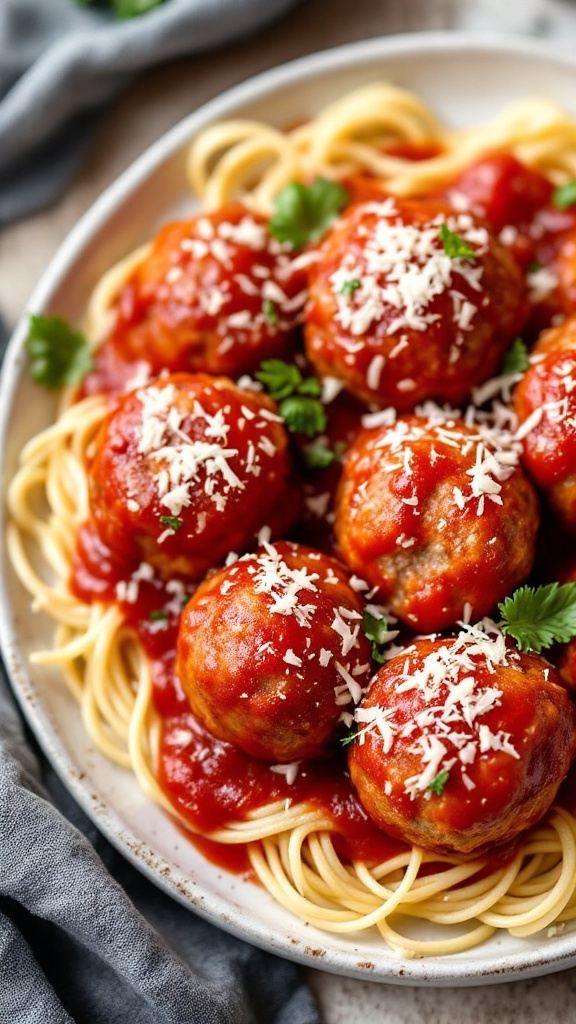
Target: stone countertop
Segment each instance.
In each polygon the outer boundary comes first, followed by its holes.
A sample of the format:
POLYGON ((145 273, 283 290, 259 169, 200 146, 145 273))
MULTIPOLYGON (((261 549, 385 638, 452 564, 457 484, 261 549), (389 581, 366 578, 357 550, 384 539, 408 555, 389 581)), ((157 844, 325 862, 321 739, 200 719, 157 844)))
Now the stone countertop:
MULTIPOLYGON (((548 40, 565 53, 575 52, 576 28, 576 2, 570 0, 442 0, 304 0, 286 18, 250 40, 205 56, 181 60, 148 73, 114 104, 82 170, 58 203, 41 213, 11 226, 0 233, 0 309, 8 324, 13 324, 24 309, 36 282, 63 238, 100 192, 151 143, 195 107, 253 74, 308 53, 365 38, 424 30, 493 31, 548 40)), ((457 989, 409 988, 345 979, 310 969, 306 973, 320 1004, 324 1024, 493 1024, 563 1024, 575 1018, 576 969, 541 978, 491 986, 457 989)))

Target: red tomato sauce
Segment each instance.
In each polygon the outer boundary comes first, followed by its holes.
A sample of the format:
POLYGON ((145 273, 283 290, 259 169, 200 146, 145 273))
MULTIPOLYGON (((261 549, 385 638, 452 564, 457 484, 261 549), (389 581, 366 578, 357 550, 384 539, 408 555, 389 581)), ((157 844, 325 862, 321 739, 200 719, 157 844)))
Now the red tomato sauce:
MULTIPOLYGON (((164 720, 161 739, 158 781, 194 832, 209 833, 224 827, 231 822, 245 819, 249 812, 278 801, 283 802, 288 810, 290 806, 304 802, 319 811, 331 821, 336 831, 335 844, 340 853, 348 858, 378 863, 406 850, 406 845, 392 839, 373 824, 358 801, 346 771, 344 757, 337 751, 322 761, 302 762, 298 767, 295 779, 290 782, 265 761, 250 757, 230 744, 217 740, 200 727, 188 711, 179 716, 164 720)), ((218 844, 209 844, 210 859, 224 866, 228 865, 229 851, 218 844)))
MULTIPOLYGON (((343 856, 377 864, 408 848, 382 832, 370 819, 358 800, 345 769, 345 752, 335 749, 324 760, 300 764, 294 781, 288 782, 284 775, 272 770, 268 763, 243 753, 230 744, 216 739, 195 721, 174 670, 178 616, 165 584, 156 578, 139 582, 137 600, 117 600, 125 617, 127 627, 134 630, 151 663, 154 707, 162 721, 159 755, 158 783, 190 826, 189 837, 210 860, 229 870, 243 874, 248 872, 246 849, 209 841, 196 833, 209 833, 226 827, 230 822, 244 819, 249 812, 276 801, 289 805, 305 802, 317 809, 334 824, 336 847, 343 856)), ((71 584, 73 591, 85 601, 114 599, 115 591, 125 575, 87 525, 81 529, 71 584)))
MULTIPOLYGON (((266 762, 246 755, 231 745, 214 738, 194 720, 174 670, 175 649, 179 615, 174 596, 159 578, 139 581, 136 600, 118 597, 118 586, 126 582, 126 567, 107 549, 88 525, 80 528, 71 583, 72 591, 83 601, 118 602, 128 626, 137 634, 152 667, 154 707, 162 720, 159 754, 158 783, 192 830, 187 835, 209 860, 239 874, 250 874, 246 847, 212 842, 203 836, 244 818, 253 810, 280 800, 288 807, 303 801, 316 808, 334 824, 334 843, 341 856, 376 864, 403 852, 409 847, 386 834, 373 823, 358 800, 347 773, 345 750, 335 748, 324 760, 300 764, 292 782, 266 762)), ((448 199, 457 191, 466 196, 497 232, 510 225, 518 230, 509 246, 524 269, 534 261, 551 262, 566 235, 576 229, 576 211, 555 211, 552 202, 552 187, 545 177, 525 168, 508 155, 496 154, 478 161, 434 197, 448 199)), ((120 390, 135 373, 134 356, 135 342, 124 344, 121 332, 100 350, 95 370, 86 378, 82 394, 120 390)), ((375 180, 357 178, 349 183, 353 201, 384 194, 375 180)), ((438 154, 437 148, 423 147, 390 149, 391 154, 419 161, 438 154)), ((128 287, 123 292, 121 316, 128 327, 135 313, 135 302, 128 287)), ((425 490, 435 484, 429 464, 417 466, 425 490)), ((323 488, 333 492, 338 469, 330 469, 322 480, 323 488)), ((180 361, 175 358, 173 370, 189 368, 186 352, 180 361)), ((405 483, 407 497, 414 484, 414 478, 396 483, 399 490, 405 483)), ((194 586, 182 581, 183 602, 194 586)), ((395 537, 407 528, 405 523, 398 522, 395 537)), ((346 421, 346 441, 354 433, 346 421)), ((510 849, 498 855, 505 861, 510 855, 510 849)), ((351 400, 341 400, 345 408, 351 400)))

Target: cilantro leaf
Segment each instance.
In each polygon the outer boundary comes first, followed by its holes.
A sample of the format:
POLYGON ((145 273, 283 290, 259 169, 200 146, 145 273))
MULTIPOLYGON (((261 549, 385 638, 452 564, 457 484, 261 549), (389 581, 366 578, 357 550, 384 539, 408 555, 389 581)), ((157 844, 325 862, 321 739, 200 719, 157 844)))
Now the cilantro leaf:
POLYGON ((177 531, 182 525, 182 519, 176 516, 160 515, 159 520, 160 524, 165 525, 174 531, 177 531))
POLYGON ((449 770, 443 769, 437 774, 427 787, 427 792, 437 795, 441 795, 446 784, 449 778, 449 770))
POLYGON ((450 230, 447 225, 444 223, 440 225, 439 234, 445 253, 451 258, 475 258, 477 255, 476 251, 463 239, 456 233, 450 230))
POLYGON ((32 314, 29 318, 29 331, 24 344, 25 350, 30 362, 30 375, 35 382, 49 389, 56 389, 64 386, 78 383, 91 368, 93 364, 87 341, 83 333, 74 331, 63 318, 53 315, 40 315, 32 314))
POLYGON ((335 451, 329 447, 325 439, 320 438, 311 444, 305 446, 302 451, 303 460, 307 468, 312 469, 324 469, 331 465, 335 460, 337 456, 335 451))
POLYGON ((302 385, 302 374, 296 365, 287 363, 280 359, 270 359, 262 362, 260 370, 253 375, 263 384, 272 398, 278 401, 291 395, 302 385))
POLYGON ((556 209, 563 210, 568 209, 576 204, 576 180, 572 180, 558 187, 553 191, 552 198, 552 202, 556 209))
POLYGON ((278 411, 290 431, 305 434, 308 438, 324 432, 326 427, 327 419, 325 408, 318 399, 299 395, 293 395, 282 400, 279 405, 278 411))
POLYGON ((524 373, 530 366, 527 347, 521 338, 517 337, 505 354, 502 365, 502 373, 505 375, 514 375, 524 373))
POLYGON ((517 589, 511 597, 507 597, 498 607, 502 615, 501 630, 515 640, 520 650, 539 652, 557 642, 565 643, 576 636, 576 582, 560 585, 556 582, 536 588, 526 585, 517 589))
POLYGON ((349 200, 349 195, 346 189, 338 183, 318 177, 308 186, 296 181, 290 183, 281 190, 275 201, 275 211, 268 224, 270 233, 280 241, 290 243, 294 249, 303 248, 306 244, 320 240, 349 200))

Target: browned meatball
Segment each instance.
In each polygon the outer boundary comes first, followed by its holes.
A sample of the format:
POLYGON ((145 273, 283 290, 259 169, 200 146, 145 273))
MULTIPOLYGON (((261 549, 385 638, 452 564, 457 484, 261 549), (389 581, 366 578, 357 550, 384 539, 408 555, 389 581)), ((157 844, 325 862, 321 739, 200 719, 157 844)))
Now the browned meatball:
POLYGON ((254 756, 285 763, 319 755, 337 730, 340 717, 359 700, 371 674, 370 647, 362 631, 362 603, 344 568, 335 560, 312 549, 287 541, 266 546, 210 576, 198 589, 183 610, 177 645, 177 672, 195 715, 214 734, 254 756))
POLYGON ((218 210, 164 226, 153 241, 150 252, 125 283, 114 301, 111 332, 96 355, 96 366, 86 383, 86 391, 96 391, 117 380, 123 363, 127 374, 133 375, 135 362, 142 359, 154 375, 163 369, 222 374, 234 377, 255 369, 263 359, 290 353, 293 329, 301 321, 306 292, 305 256, 293 256, 268 232, 265 218, 235 203, 218 210))
POLYGON ((88 470, 91 513, 98 535, 110 550, 129 564, 140 558, 167 573, 181 573, 198 579, 211 567, 221 563, 229 552, 252 547, 259 529, 266 524, 276 534, 291 524, 298 505, 292 482, 287 434, 271 400, 257 393, 242 391, 226 378, 212 378, 205 375, 177 374, 163 377, 124 396, 105 421, 96 439, 96 451, 88 470))
POLYGON ((447 627, 461 619, 465 604, 471 605, 475 618, 486 614, 529 574, 533 561, 539 517, 535 490, 518 465, 520 446, 508 436, 484 425, 472 426, 439 411, 430 418, 412 415, 398 418, 394 424, 364 431, 348 451, 337 496, 335 530, 339 554, 343 561, 372 585, 379 588, 380 598, 401 621, 423 633, 447 627))
POLYGON ((350 773, 364 807, 380 827, 414 844, 439 853, 478 853, 493 845, 506 843, 539 820, 550 806, 576 752, 576 713, 552 666, 539 655, 512 650, 495 627, 491 630, 485 626, 466 629, 451 639, 419 640, 382 667, 356 711, 358 733, 349 753, 350 773))
POLYGON ((576 530, 576 315, 561 325, 543 332, 531 354, 531 364, 515 390, 514 403, 523 435, 523 461, 531 476, 544 490, 551 507, 570 531, 576 530))
POLYGON ((470 213, 463 214, 435 202, 390 200, 358 204, 345 213, 322 244, 318 263, 311 270, 309 300, 306 315, 305 335, 307 355, 320 373, 338 376, 352 393, 369 402, 406 411, 428 397, 459 403, 466 398, 474 387, 495 373, 505 349, 523 325, 527 311, 523 278, 514 259, 470 213))

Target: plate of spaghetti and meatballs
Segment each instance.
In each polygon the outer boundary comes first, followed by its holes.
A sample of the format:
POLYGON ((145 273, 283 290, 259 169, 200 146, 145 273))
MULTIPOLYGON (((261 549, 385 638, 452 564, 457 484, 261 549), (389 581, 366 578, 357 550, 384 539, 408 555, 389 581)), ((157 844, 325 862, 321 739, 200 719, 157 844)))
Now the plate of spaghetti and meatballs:
POLYGON ((234 933, 281 955, 334 972, 398 984, 471 985, 551 972, 576 964, 576 147, 575 64, 529 44, 436 34, 357 43, 269 72, 208 104, 168 133, 95 204, 54 258, 12 340, 3 374, 2 433, 6 493, 2 644, 15 692, 40 743, 77 799, 119 850, 176 899, 234 933))

